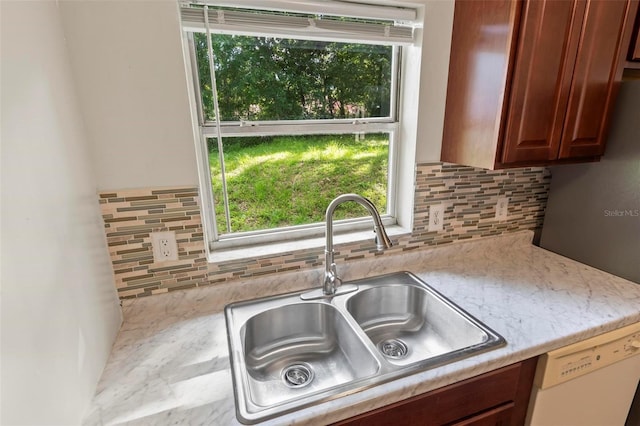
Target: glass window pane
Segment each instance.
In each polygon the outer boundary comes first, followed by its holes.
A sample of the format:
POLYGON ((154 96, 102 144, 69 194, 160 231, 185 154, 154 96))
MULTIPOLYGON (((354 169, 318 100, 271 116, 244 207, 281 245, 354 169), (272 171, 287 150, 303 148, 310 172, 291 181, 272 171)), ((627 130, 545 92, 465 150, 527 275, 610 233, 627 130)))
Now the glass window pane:
MULTIPOLYGON (((355 192, 369 198, 376 206, 381 214, 386 214, 389 147, 389 133, 376 134, 319 135, 223 138, 223 146, 228 190, 232 232, 249 231, 322 222, 329 202, 339 194, 355 192)), ((223 234, 226 228, 218 150, 216 140, 208 139, 209 157, 211 169, 217 227, 223 234)), ((356 203, 344 203, 337 208, 334 218, 341 219, 367 216, 367 212, 356 203)))
MULTIPOLYGON (((214 34, 212 40, 216 66, 216 75, 221 121, 281 120, 389 117, 391 104, 392 58, 393 47, 389 46, 290 39, 214 34)), ((203 107, 207 118, 214 120, 211 84, 205 34, 195 34, 196 52, 198 61, 203 107)))

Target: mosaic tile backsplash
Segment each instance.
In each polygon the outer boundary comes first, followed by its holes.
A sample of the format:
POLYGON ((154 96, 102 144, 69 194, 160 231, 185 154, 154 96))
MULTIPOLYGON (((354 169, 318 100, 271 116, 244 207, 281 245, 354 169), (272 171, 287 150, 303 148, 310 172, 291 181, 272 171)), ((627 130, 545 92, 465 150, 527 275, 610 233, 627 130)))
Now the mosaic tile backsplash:
POLYGON ((207 263, 199 204, 198 189, 193 187, 175 188, 130 190, 100 193, 99 198, 109 250, 114 271, 116 287, 120 298, 143 296, 207 284, 207 263), (159 263, 154 262, 150 232, 175 230, 179 260, 159 263))
MULTIPOLYGON (((179 289, 219 283, 236 279, 244 279, 274 273, 318 267, 324 263, 324 248, 291 251, 283 254, 207 264, 197 188, 165 188, 105 192, 99 194, 108 242, 116 279, 116 287, 121 298, 140 297, 179 289), (177 236, 179 260, 157 264, 153 262, 150 232, 174 230, 177 236)), ((382 253, 376 251, 372 241, 336 246, 336 260, 354 260, 445 244, 460 240, 499 235, 527 229, 536 230, 542 226, 550 182, 550 174, 547 168, 528 168, 493 171, 445 163, 418 164, 416 174, 413 233, 394 240, 394 247, 382 253), (443 203, 445 207, 443 230, 438 232, 428 232, 429 206, 443 203), (496 201, 501 197, 509 197, 508 218, 502 221, 495 220, 496 201)))

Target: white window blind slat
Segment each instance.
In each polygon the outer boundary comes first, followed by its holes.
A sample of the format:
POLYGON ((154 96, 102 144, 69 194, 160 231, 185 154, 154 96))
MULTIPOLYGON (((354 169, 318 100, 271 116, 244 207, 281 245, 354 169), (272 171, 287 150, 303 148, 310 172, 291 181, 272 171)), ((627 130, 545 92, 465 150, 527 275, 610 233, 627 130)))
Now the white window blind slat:
POLYGON ((191 4, 207 4, 211 7, 222 7, 242 9, 277 11, 284 11, 315 15, 347 17, 377 20, 396 21, 410 23, 416 23, 418 14, 416 8, 394 6, 387 4, 369 4, 348 0, 215 0, 203 1, 193 0, 191 4))
MULTIPOLYGON (((391 23, 361 22, 344 20, 309 18, 307 17, 233 10, 208 9, 209 26, 215 33, 262 36, 267 35, 275 37, 317 40, 350 41, 388 45, 407 45, 413 43, 413 28, 404 26, 396 26, 391 23)), ((198 32, 205 32, 205 8, 184 6, 180 9, 184 30, 198 32)))

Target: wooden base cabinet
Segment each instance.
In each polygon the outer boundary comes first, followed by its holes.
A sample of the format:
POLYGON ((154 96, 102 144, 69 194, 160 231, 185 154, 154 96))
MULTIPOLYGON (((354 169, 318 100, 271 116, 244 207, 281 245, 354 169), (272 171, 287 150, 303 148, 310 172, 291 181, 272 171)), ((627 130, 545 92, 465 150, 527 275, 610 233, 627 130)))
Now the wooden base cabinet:
POLYGON ((603 154, 608 123, 625 62, 638 2, 633 0, 456 0, 442 150, 442 161, 492 169, 537 164, 551 164, 579 159, 594 160, 603 154))
POLYGON ((537 362, 537 357, 454 384, 343 421, 335 424, 342 426, 441 426, 445 425, 466 426, 514 426, 523 424, 525 418, 537 362))

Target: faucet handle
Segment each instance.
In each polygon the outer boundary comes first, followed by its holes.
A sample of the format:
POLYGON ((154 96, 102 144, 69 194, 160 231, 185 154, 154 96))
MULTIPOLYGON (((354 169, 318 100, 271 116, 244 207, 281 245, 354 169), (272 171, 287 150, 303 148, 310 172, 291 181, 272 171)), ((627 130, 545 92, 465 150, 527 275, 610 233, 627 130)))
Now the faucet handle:
POLYGON ((342 285, 342 281, 337 274, 336 264, 332 263, 329 268, 329 270, 325 272, 324 286, 323 287, 325 294, 330 295, 335 294, 337 288, 342 285))

